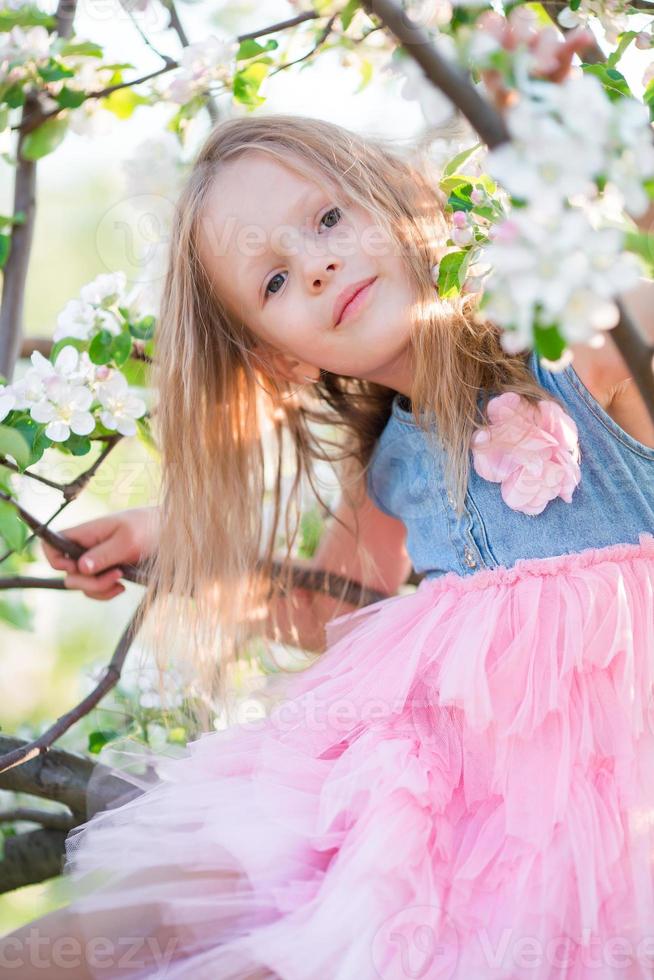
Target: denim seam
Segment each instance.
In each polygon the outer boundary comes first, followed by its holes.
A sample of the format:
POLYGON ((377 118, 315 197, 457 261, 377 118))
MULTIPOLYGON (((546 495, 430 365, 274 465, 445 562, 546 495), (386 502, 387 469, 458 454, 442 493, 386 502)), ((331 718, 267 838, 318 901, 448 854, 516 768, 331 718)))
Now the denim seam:
MULTIPOLYGON (((469 487, 465 498, 469 501, 471 508, 477 517, 482 543, 491 560, 497 566, 499 563, 489 543, 486 527, 480 511, 475 502, 469 487)), ((481 551, 478 544, 476 550, 481 551)), ((471 536, 474 537, 471 529, 471 536)))
POLYGON ((605 411, 585 386, 572 367, 568 366, 563 373, 567 378, 571 385, 588 409, 593 415, 615 439, 621 443, 632 452, 650 461, 654 461, 654 448, 645 446, 624 430, 605 411))

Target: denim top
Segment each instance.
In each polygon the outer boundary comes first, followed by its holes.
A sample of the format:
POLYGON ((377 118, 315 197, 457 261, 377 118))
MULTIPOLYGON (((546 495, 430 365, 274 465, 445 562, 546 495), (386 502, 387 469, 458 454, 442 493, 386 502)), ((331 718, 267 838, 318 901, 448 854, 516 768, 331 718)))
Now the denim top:
POLYGON ((654 451, 628 434, 606 413, 585 386, 571 365, 558 373, 545 368, 534 351, 527 362, 530 370, 542 387, 558 397, 578 428, 581 478, 568 504, 560 496, 550 501, 539 515, 528 515, 510 508, 501 497, 501 484, 481 478, 474 469, 470 452, 470 472, 463 514, 458 518, 445 486, 442 450, 430 444, 408 409, 402 407, 399 392, 393 399, 390 417, 375 446, 367 474, 368 495, 380 510, 402 521, 407 529, 406 547, 415 571, 431 579, 451 571, 464 576, 483 568, 510 567, 519 559, 544 558, 623 543, 638 543, 639 532, 654 532, 654 451))

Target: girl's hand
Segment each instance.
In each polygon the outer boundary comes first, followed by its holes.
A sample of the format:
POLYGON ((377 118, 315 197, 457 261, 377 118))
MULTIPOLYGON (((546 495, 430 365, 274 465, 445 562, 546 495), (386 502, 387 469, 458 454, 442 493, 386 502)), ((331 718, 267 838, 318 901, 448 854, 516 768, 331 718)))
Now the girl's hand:
POLYGON ((142 507, 120 511, 114 514, 92 520, 63 530, 62 534, 80 544, 87 550, 77 561, 68 557, 47 542, 42 541, 43 550, 46 558, 52 567, 67 573, 64 580, 66 588, 82 590, 88 597, 104 600, 110 599, 122 592, 125 587, 119 583, 122 573, 120 563, 136 563, 151 554, 157 546, 159 530, 159 512, 157 507, 142 507))

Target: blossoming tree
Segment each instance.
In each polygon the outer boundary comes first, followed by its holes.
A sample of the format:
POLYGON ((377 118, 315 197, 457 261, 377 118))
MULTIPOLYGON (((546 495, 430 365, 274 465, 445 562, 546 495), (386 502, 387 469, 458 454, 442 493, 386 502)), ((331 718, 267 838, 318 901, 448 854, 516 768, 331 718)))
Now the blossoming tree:
MULTIPOLYGON (((35 176, 39 160, 58 149, 69 130, 85 133, 99 114, 109 114, 117 122, 162 103, 170 107, 167 135, 183 156, 191 121, 206 115, 207 125, 229 111, 265 112, 267 79, 279 72, 307 67, 330 48, 339 51, 342 67, 359 70, 359 92, 386 72, 403 77, 403 96, 419 101, 427 123, 426 134, 442 169, 441 186, 451 217, 451 236, 433 273, 434 286, 444 299, 461 291, 482 291, 481 310, 502 328, 502 344, 511 353, 534 347, 556 370, 570 362, 573 343, 599 349, 610 329, 654 420, 654 389, 651 345, 630 318, 620 296, 642 276, 651 276, 653 239, 649 229, 654 193, 654 152, 651 123, 654 101, 654 67, 646 68, 640 96, 632 92, 619 65, 631 45, 644 52, 654 46, 648 5, 640 0, 584 0, 491 4, 483 0, 294 0, 294 16, 235 37, 213 35, 191 44, 173 0, 142 0, 125 8, 145 43, 162 61, 160 68, 144 73, 131 64, 107 62, 101 42, 75 36, 75 3, 62 1, 52 15, 30 1, 10 0, 0 12, 0 136, 15 172, 13 213, 0 216, 0 266, 3 270, 0 334, 0 553, 2 588, 62 588, 62 582, 23 575, 31 540, 44 538, 76 558, 82 549, 49 528, 23 508, 13 478, 18 473, 43 480, 63 492, 63 507, 74 498, 120 439, 137 436, 150 441, 147 379, 138 374, 156 355, 156 314, 121 269, 101 274, 64 306, 51 336, 35 345, 22 337, 23 304, 36 207, 35 176), (178 59, 159 53, 136 21, 136 11, 160 2, 181 45, 178 59), (59 485, 29 469, 51 452, 90 457, 92 464, 73 484, 59 485), (457 117, 460 137, 444 146, 438 128, 457 117), (19 355, 31 356, 26 372, 13 376, 19 355), (281 54, 280 37, 299 54, 281 54)), ((8 890, 58 874, 66 831, 85 816, 85 791, 94 761, 51 747, 115 685, 139 620, 138 609, 97 687, 81 702, 33 741, 0 736, 0 787, 59 801, 59 813, 16 807, 0 816, 0 826, 12 833, 0 863, 0 888, 8 890), (15 832, 25 822, 37 824, 38 830, 15 832)), ((336 589, 341 583, 311 580, 298 568, 298 584, 336 589)), ((139 568, 127 566, 124 577, 139 582, 139 568)), ((104 745, 102 733, 94 733, 91 752, 104 745)))

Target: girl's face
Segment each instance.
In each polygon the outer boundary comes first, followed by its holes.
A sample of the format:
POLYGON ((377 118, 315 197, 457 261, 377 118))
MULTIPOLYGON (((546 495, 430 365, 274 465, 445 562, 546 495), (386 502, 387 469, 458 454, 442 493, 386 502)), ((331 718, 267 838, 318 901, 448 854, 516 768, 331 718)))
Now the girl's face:
POLYGON ((199 249, 202 262, 224 304, 248 326, 257 339, 256 349, 273 371, 298 382, 318 377, 319 370, 374 381, 410 396, 412 374, 408 357, 413 291, 399 251, 369 211, 342 202, 341 195, 322 180, 314 184, 260 151, 249 151, 238 159, 225 164, 213 181, 201 222, 199 249), (373 282, 344 313, 341 322, 336 321, 349 289, 372 278, 373 282))

